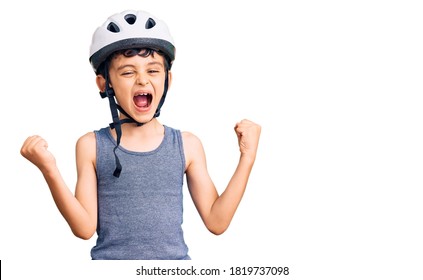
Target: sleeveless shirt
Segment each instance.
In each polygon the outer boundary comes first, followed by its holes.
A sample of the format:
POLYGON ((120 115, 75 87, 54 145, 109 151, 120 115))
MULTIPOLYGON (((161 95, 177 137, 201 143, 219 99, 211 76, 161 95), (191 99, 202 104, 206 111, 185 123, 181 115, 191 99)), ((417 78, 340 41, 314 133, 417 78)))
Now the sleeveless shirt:
POLYGON ((103 128, 95 132, 97 148, 96 168, 97 176, 98 206, 97 241, 91 252, 92 259, 124 259, 128 260, 143 259, 164 259, 168 260, 189 259, 187 247, 184 240, 182 227, 183 202, 182 191, 185 162, 182 142, 181 131, 165 126, 165 134, 160 146, 150 152, 133 152, 119 146, 116 152, 122 165, 122 172, 119 178, 114 177, 115 160, 113 152, 116 142, 110 132, 109 128, 103 128))

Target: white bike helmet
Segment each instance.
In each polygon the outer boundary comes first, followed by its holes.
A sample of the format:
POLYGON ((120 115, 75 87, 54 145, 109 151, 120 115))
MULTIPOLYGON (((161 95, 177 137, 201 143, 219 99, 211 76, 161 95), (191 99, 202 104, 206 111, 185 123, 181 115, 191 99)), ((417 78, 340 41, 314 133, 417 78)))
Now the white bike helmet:
POLYGON ((122 171, 122 167, 116 153, 122 134, 121 125, 124 123, 135 123, 139 126, 144 124, 136 121, 128 114, 116 103, 114 91, 109 85, 108 59, 114 52, 129 49, 150 49, 163 54, 168 63, 167 64, 164 92, 153 118, 159 117, 162 106, 164 102, 168 88, 168 73, 175 58, 175 49, 173 40, 165 23, 147 12, 127 10, 121 13, 109 17, 103 25, 97 28, 93 35, 90 49, 89 60, 96 74, 102 73, 106 81, 106 88, 105 92, 99 92, 102 98, 108 97, 113 121, 110 125, 111 129, 116 129, 117 143, 114 149, 116 168, 113 174, 115 177, 119 177, 122 171), (120 120, 118 110, 128 118, 120 120))
POLYGON ((93 35, 90 50, 90 61, 93 68, 96 73, 99 66, 107 59, 109 55, 116 51, 133 48, 149 48, 155 50, 159 50, 166 55, 170 66, 175 58, 175 49, 173 39, 170 34, 166 24, 149 13, 142 11, 134 11, 128 10, 121 13, 115 14, 108 18, 102 26, 98 27, 93 35))

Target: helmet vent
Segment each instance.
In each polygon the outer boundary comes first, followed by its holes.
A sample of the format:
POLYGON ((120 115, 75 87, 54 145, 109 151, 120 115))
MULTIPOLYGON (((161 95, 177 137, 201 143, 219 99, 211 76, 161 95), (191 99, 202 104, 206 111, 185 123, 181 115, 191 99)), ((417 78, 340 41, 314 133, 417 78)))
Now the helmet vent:
POLYGON ((156 22, 151 18, 149 18, 146 23, 145 26, 146 29, 150 29, 154 27, 156 24, 156 22))
POLYGON ((133 14, 126 14, 124 18, 128 24, 133 25, 136 21, 137 17, 133 14))
POLYGON ((114 23, 112 22, 110 22, 107 27, 107 31, 108 30, 114 33, 119 33, 120 31, 119 27, 114 23))

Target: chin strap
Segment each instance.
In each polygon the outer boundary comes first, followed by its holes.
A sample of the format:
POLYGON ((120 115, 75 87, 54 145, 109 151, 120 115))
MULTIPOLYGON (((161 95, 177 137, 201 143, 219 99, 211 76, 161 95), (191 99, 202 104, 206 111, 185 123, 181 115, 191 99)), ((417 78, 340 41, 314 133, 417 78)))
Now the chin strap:
MULTIPOLYGON (((132 118, 129 114, 125 112, 121 106, 116 103, 114 90, 110 86, 108 71, 106 69, 105 73, 105 79, 106 87, 105 92, 100 92, 100 96, 103 98, 108 98, 111 113, 113 122, 109 124, 110 128, 116 130, 116 145, 113 150, 115 161, 116 167, 112 175, 119 178, 122 170, 122 166, 118 157, 116 151, 120 144, 122 133, 121 125, 125 123, 135 123, 138 127, 143 125, 146 123, 141 123, 132 118), (118 111, 120 112, 128 118, 120 120, 118 111)), ((165 84, 164 88, 164 92, 155 113, 153 117, 150 121, 155 118, 160 116, 160 111, 163 104, 165 100, 168 88, 168 70, 166 70, 165 84)), ((105 68, 108 69, 108 64, 106 63, 105 68)))
POLYGON ((115 99, 115 94, 112 88, 110 88, 108 80, 108 77, 106 77, 106 89, 105 93, 100 93, 103 98, 108 97, 110 109, 111 111, 113 123, 109 125, 111 125, 116 131, 117 139, 117 143, 113 150, 114 155, 115 157, 115 161, 116 167, 113 176, 118 177, 119 177, 122 170, 122 167, 118 157, 117 156, 116 151, 120 143, 122 133, 121 124, 119 117, 117 105, 115 99))

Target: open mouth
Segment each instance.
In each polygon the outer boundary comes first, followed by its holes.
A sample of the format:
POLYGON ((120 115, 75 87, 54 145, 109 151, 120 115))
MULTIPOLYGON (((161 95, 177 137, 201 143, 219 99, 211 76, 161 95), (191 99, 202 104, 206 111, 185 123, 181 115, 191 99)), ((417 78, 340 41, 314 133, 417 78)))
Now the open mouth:
POLYGON ((147 108, 151 105, 152 99, 153 98, 151 94, 147 93, 140 93, 140 94, 135 95, 133 99, 136 106, 142 108, 147 108))

